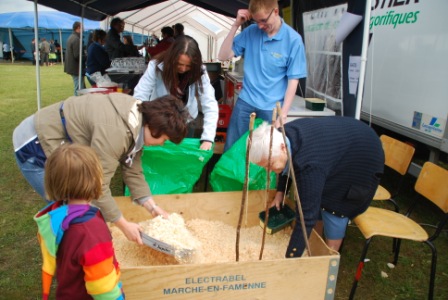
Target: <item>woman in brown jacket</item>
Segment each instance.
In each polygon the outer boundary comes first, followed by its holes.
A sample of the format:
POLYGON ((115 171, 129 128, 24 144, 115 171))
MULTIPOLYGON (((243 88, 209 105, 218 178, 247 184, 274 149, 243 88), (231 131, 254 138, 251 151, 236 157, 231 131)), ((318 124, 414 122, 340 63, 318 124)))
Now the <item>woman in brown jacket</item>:
POLYGON ((109 183, 120 165, 124 182, 129 188, 133 200, 146 208, 152 215, 168 215, 161 207, 157 206, 151 196, 150 189, 144 178, 140 159, 143 146, 161 145, 167 140, 179 144, 186 135, 187 131, 186 124, 187 114, 183 107, 183 103, 171 96, 165 96, 155 101, 147 102, 141 102, 128 95, 116 93, 106 95, 100 94, 90 94, 78 97, 72 97, 44 108, 27 118, 14 130, 13 139, 16 160, 23 175, 35 190, 46 200, 43 181, 44 175, 44 167, 46 159, 56 148, 67 142, 83 144, 92 147, 100 158, 104 172, 102 196, 92 203, 99 207, 106 221, 111 222, 121 229, 128 239, 141 244, 142 242, 139 231, 139 225, 128 221, 124 218, 111 194, 109 183))

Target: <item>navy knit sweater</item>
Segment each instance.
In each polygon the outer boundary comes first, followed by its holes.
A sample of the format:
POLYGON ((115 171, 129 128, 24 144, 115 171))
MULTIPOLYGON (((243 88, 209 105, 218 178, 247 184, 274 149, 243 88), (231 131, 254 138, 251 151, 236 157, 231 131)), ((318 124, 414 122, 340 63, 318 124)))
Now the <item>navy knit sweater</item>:
MULTIPOLYGON (((358 120, 346 117, 325 117, 321 118, 305 118, 296 120, 285 125, 285 132, 291 144, 291 154, 308 237, 317 221, 321 207, 339 216, 352 218, 365 211, 369 205, 377 188, 384 164, 384 155, 381 143, 377 135, 370 127, 358 120)), ((299 257, 303 252, 305 245, 300 222, 297 214, 297 221, 286 253, 286 257, 299 257)), ((278 191, 285 191, 286 175, 279 178, 278 191)))

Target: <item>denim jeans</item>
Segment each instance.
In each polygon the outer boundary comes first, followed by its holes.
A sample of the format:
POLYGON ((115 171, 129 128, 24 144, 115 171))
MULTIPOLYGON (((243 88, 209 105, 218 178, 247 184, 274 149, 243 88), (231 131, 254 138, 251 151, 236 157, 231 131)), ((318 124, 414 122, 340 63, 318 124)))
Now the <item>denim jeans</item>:
POLYGON ((230 149, 235 142, 245 133, 249 130, 250 113, 255 112, 256 114, 256 118, 260 118, 270 123, 271 123, 273 110, 261 110, 248 104, 239 97, 233 109, 230 120, 226 135, 226 140, 224 148, 224 152, 230 149))
POLYGON ((84 76, 81 77, 81 81, 82 82, 80 82, 80 77, 76 75, 71 75, 73 80, 74 86, 74 94, 75 96, 79 95, 77 93, 78 89, 82 89, 86 89, 85 88, 84 76), (81 87, 79 88, 79 82, 81 85, 81 87))
POLYGON ((35 157, 31 157, 23 163, 18 159, 15 154, 16 161, 19 168, 22 174, 28 182, 33 188, 42 198, 46 200, 45 193, 44 185, 44 181, 45 171, 43 167, 38 166, 34 163, 35 157))

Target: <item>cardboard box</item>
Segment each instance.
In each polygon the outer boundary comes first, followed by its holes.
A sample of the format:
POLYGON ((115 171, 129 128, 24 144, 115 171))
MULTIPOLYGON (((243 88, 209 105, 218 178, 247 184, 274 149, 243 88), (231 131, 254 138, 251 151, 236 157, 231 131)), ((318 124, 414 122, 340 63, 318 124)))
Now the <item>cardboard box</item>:
MULTIPOLYGON (((328 248, 322 239, 314 231, 310 238, 311 257, 291 258, 286 259, 220 263, 216 264, 202 264, 122 267, 122 280, 127 299, 224 299, 228 300, 269 299, 295 300, 300 299, 334 299, 340 257, 338 253, 328 248)), ((218 220, 236 227, 238 222, 242 197, 242 192, 211 192, 209 193, 197 193, 154 196, 155 201, 162 207, 168 211, 180 214, 187 220, 197 218, 208 220, 218 220)), ((259 212, 264 210, 265 191, 248 191, 247 206, 247 227, 259 226, 259 212)), ((138 222, 148 219, 149 213, 144 209, 131 203, 129 197, 116 197, 117 202, 123 214, 129 221, 138 222)))

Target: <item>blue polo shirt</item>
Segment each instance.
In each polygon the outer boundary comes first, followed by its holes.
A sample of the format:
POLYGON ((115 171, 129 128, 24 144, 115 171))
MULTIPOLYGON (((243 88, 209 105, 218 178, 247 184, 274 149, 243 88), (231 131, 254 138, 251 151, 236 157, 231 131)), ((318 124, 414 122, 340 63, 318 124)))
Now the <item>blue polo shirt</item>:
POLYGON ((284 97, 289 79, 297 79, 307 77, 307 71, 305 49, 301 36, 287 24, 282 21, 282 25, 276 35, 270 37, 255 24, 250 25, 234 38, 233 49, 235 56, 239 56, 244 55, 244 70, 243 87, 239 97, 250 105, 263 110, 272 110, 279 100, 283 104, 284 97))

